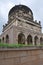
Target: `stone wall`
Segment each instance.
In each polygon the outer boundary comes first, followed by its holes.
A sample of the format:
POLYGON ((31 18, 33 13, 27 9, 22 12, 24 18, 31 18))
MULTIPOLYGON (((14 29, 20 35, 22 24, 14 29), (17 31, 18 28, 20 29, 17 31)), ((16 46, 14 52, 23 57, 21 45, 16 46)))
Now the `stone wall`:
POLYGON ((0 48, 0 65, 43 65, 43 47, 24 47, 22 48, 0 48))

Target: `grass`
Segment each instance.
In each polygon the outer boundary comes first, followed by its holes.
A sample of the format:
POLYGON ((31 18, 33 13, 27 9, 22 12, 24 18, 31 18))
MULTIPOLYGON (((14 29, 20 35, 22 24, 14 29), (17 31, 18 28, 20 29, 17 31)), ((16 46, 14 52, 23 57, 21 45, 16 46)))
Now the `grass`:
MULTIPOLYGON (((32 46, 36 46, 36 45, 28 44, 30 45, 22 44, 12 44, 0 43, 0 47, 3 47, 14 48, 24 47, 29 46, 29 47, 32 46)), ((43 45, 37 45, 38 46, 43 46, 43 45)))
POLYGON ((28 45, 24 44, 12 44, 0 43, 0 47, 13 47, 11 48, 16 47, 16 48, 19 47, 30 46, 34 46, 32 44, 28 45))

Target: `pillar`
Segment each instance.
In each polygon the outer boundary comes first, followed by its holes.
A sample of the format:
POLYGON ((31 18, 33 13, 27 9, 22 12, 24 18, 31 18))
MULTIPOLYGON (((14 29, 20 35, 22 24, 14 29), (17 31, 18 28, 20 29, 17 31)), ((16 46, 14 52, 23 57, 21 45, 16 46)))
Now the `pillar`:
POLYGON ((32 38, 33 45, 35 45, 34 40, 34 35, 32 38))

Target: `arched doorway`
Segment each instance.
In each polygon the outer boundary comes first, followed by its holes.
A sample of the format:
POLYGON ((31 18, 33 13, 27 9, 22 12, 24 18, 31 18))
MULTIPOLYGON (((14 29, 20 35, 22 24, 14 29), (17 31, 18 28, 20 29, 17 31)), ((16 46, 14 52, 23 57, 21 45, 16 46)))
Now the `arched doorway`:
POLYGON ((25 44, 25 35, 22 33, 21 32, 18 36, 18 44, 25 44))
POLYGON ((41 46, 43 43, 43 38, 41 36, 40 41, 41 46))
POLYGON ((34 40, 35 45, 39 44, 38 43, 38 37, 36 36, 35 35, 34 40))
POLYGON ((2 41, 4 44, 4 38, 3 36, 2 41))
POLYGON ((27 39, 27 43, 30 44, 32 44, 32 36, 30 35, 28 35, 27 39))
POLYGON ((9 37, 10 36, 6 35, 6 43, 9 43, 9 37))

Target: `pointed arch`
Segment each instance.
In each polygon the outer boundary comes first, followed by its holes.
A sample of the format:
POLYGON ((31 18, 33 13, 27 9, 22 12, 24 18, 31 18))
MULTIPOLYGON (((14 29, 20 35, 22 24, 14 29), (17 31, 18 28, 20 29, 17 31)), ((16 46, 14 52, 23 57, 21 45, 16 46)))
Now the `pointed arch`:
POLYGON ((9 43, 9 35, 6 35, 6 43, 9 43))
POLYGON ((2 41, 4 44, 4 38, 3 36, 2 41))
POLYGON ((35 45, 39 44, 38 43, 38 37, 36 36, 35 35, 34 40, 35 45))
POLYGON ((40 44, 43 44, 43 38, 41 36, 40 40, 40 44))
POLYGON ((18 38, 18 44, 25 44, 25 35, 23 33, 19 33, 18 38))
POLYGON ((0 38, 0 42, 1 44, 1 40, 0 38))
POLYGON ((32 36, 30 35, 28 35, 27 39, 27 43, 30 44, 32 44, 32 36))

